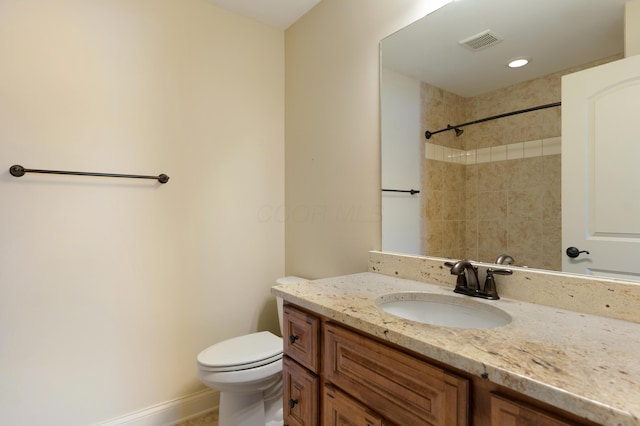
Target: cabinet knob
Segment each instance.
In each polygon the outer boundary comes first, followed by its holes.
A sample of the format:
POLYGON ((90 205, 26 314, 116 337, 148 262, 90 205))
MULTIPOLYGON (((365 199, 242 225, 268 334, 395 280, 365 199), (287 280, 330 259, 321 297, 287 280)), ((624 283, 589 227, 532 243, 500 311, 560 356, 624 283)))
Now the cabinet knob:
POLYGON ((297 405, 298 401, 299 400, 289 399, 288 404, 290 408, 294 408, 297 405))
POLYGON ((292 344, 296 342, 299 338, 299 337, 295 335, 291 335, 290 334, 289 339, 290 344, 292 344))

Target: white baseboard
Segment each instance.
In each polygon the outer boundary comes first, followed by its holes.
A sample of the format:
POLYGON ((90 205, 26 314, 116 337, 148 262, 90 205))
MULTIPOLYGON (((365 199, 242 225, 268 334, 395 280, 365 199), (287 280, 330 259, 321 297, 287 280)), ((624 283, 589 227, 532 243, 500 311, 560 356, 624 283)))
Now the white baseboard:
POLYGON ((218 392, 211 389, 206 389, 196 393, 160 404, 120 417, 101 423, 96 424, 95 426, 168 426, 175 425, 188 420, 218 409, 218 403, 219 399, 218 392))

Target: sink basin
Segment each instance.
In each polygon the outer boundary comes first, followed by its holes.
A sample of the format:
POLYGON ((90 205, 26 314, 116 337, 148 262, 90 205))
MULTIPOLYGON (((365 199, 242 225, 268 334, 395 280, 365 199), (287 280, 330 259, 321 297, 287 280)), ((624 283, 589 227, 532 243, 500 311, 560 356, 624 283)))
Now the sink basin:
POLYGON ((377 306, 385 312, 398 317, 430 325, 459 328, 491 328, 503 326, 509 324, 512 320, 511 316, 502 310, 491 305, 469 298, 418 292, 404 292, 381 296, 376 301, 377 306))

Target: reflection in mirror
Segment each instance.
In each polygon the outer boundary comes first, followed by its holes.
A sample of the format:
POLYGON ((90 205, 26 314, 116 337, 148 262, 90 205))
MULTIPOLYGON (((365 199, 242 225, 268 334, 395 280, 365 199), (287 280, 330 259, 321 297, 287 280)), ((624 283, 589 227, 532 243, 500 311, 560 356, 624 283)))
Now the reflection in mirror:
POLYGON ((515 264, 544 269, 562 270, 561 228, 561 108, 552 107, 469 125, 456 131, 438 131, 493 116, 561 101, 561 76, 622 58, 624 47, 623 33, 624 0, 544 0, 528 1, 506 0, 464 0, 451 3, 381 41, 382 187, 394 189, 420 189, 420 194, 382 192, 382 249, 386 251, 493 262, 503 253, 515 258, 515 264), (522 68, 509 69, 507 61, 526 56, 531 62, 522 68), (459 42, 480 41, 471 49, 459 42), (427 140, 424 132, 434 133, 427 140))

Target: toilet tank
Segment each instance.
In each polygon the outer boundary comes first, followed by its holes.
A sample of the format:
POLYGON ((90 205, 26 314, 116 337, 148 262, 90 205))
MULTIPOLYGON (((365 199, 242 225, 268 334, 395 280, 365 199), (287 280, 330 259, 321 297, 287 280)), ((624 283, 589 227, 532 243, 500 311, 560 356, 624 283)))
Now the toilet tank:
MULTIPOLYGON (((289 276, 276 279, 276 285, 287 285, 299 283, 308 281, 308 280, 300 277, 294 276, 289 276)), ((278 316, 280 329, 280 333, 282 336, 283 328, 283 299, 277 296, 277 306, 278 316)))

